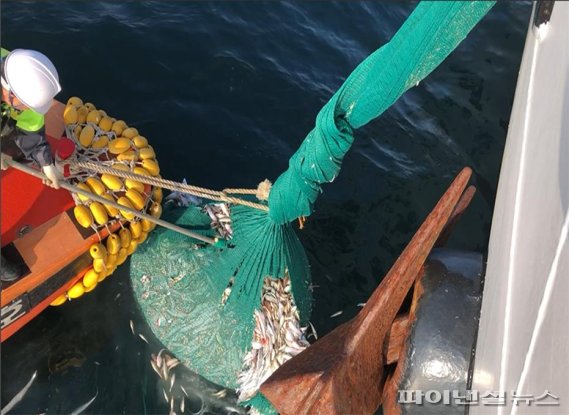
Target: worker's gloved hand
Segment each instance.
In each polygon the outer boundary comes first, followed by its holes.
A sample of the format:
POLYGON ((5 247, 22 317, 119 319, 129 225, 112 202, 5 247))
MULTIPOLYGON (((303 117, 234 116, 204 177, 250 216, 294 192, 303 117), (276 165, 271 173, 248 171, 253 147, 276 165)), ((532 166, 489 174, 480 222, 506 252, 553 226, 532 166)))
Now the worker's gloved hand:
POLYGON ((9 168, 9 166, 8 162, 11 161, 12 158, 11 157, 7 155, 2 153, 0 158, 1 170, 5 170, 9 168))
POLYGON ((58 189, 60 188, 59 181, 61 178, 59 171, 56 168, 54 164, 53 164, 46 166, 42 167, 42 172, 46 175, 48 180, 44 180, 43 182, 44 184, 53 188, 58 189))

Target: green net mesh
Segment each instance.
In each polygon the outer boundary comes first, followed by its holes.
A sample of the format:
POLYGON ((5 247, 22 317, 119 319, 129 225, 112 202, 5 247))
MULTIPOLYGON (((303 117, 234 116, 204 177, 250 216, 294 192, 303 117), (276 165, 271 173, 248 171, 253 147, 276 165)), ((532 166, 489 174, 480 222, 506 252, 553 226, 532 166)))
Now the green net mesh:
MULTIPOLYGON (((192 370, 223 386, 235 388, 243 365, 243 357, 251 347, 254 324, 253 311, 259 308, 263 282, 266 277, 281 278, 290 276, 292 293, 303 325, 308 319, 311 311, 310 276, 306 255, 290 223, 298 217, 310 215, 323 183, 331 182, 339 173, 342 160, 352 143, 354 131, 382 113, 408 89, 424 78, 450 53, 492 6, 495 2, 421 2, 392 40, 361 63, 318 114, 315 126, 290 161, 288 170, 278 178, 270 192, 269 213, 245 207, 231 207, 233 237, 226 247, 196 247, 196 242, 171 231, 156 230, 133 256, 131 262, 131 277, 135 295, 148 323, 158 339, 192 370), (231 292, 224 305, 222 300, 231 282, 231 292)), ((185 210, 170 211, 165 219, 211 235, 210 218, 199 208, 191 207, 185 210)), ((267 409, 268 402, 258 395, 252 401, 267 409)))
POLYGON ((395 35, 392 40, 365 59, 351 74, 317 116, 315 127, 307 136, 299 149, 290 160, 288 170, 279 177, 271 190, 269 204, 271 218, 278 223, 286 223, 300 216, 309 216, 313 210, 313 205, 321 191, 321 184, 331 182, 339 173, 343 158, 352 145, 354 139, 353 132, 381 114, 407 90, 416 85, 437 67, 466 36, 471 29, 488 11, 495 3, 490 1, 437 1, 433 2, 421 2, 395 35))
MULTIPOLYGON (((156 336, 192 370, 223 386, 235 388, 237 375, 242 369, 244 353, 251 347, 253 324, 253 310, 259 307, 263 276, 283 277, 287 268, 292 281, 293 295, 304 324, 310 313, 311 300, 308 287, 310 283, 308 264, 305 253, 291 226, 281 226, 274 224, 265 212, 243 207, 234 207, 231 212, 233 223, 233 238, 225 248, 203 247, 187 237, 168 230, 156 229, 146 243, 140 247, 131 260, 131 280, 139 305, 156 336), (233 284, 227 301, 222 305, 223 294, 232 280, 233 284)), ((209 216, 196 207, 167 211, 164 219, 213 237, 209 216)))

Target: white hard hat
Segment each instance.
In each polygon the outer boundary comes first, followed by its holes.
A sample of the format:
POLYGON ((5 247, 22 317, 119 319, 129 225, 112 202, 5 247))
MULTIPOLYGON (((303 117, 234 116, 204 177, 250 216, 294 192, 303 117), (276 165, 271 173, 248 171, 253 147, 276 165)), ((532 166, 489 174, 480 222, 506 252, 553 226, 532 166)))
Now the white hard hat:
POLYGON ((59 83, 59 77, 56 69, 52 62, 43 54, 37 51, 22 49, 14 49, 5 59, 2 77, 2 85, 7 88, 26 106, 41 114, 45 114, 49 109, 56 94, 61 91, 61 87, 59 83))

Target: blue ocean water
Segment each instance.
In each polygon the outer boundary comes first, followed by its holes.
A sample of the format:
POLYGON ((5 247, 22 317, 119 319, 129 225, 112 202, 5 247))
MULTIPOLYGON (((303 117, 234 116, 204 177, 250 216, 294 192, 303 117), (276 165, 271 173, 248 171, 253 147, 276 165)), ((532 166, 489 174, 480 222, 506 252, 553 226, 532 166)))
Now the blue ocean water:
MULTIPOLYGON (((273 180, 286 169, 288 160, 314 123, 317 112, 359 62, 390 39, 417 3, 320 1, 314 2, 222 2, 146 1, 142 2, 2 1, 1 46, 10 49, 21 47, 41 50, 57 65, 63 87, 59 100, 77 95, 138 128, 155 147, 164 177, 216 189, 227 187, 254 187, 265 178, 273 180)), ((422 83, 410 91, 377 120, 361 131, 337 179, 326 187, 300 237, 308 253, 316 286, 313 321, 320 335, 354 316, 378 283, 457 172, 467 164, 474 169, 478 194, 449 241, 451 246, 484 252, 487 248, 493 206, 511 106, 530 10, 530 2, 505 2, 497 5, 448 59, 422 83), (340 310, 344 313, 331 320, 330 315, 340 310)), ((168 411, 149 363, 149 350, 141 340, 132 336, 128 322, 138 316, 127 277, 119 272, 89 295, 58 308, 51 308, 2 346, 1 402, 4 406, 37 369, 38 376, 28 394, 12 413, 68 413, 97 394, 87 413, 164 413, 168 411)))

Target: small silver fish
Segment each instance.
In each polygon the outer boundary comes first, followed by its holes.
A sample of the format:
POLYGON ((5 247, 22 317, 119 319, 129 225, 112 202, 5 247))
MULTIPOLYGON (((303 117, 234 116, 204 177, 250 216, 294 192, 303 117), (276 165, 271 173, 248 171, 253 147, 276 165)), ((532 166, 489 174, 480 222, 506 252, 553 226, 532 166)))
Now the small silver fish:
POLYGON ((227 391, 226 389, 222 389, 212 395, 218 398, 223 398, 227 395, 227 391))
POLYGON ((161 357, 162 353, 167 349, 165 349, 164 348, 160 350, 156 358, 156 363, 158 367, 161 367, 163 362, 162 355, 161 357))
POLYGON ((16 404, 20 402, 27 392, 31 386, 36 377, 37 373, 37 371, 35 371, 32 376, 28 382, 12 399, 5 407, 1 409, 0 414, 4 415, 12 409, 16 404))
POLYGON ((170 383, 170 387, 169 391, 171 392, 174 384, 175 382, 175 377, 176 377, 175 373, 174 373, 171 379, 170 383))
POLYGON ((166 362, 166 367, 167 365, 168 370, 170 370, 179 365, 180 363, 180 362, 177 358, 173 358, 166 362))
MULTIPOLYGON (((170 203, 177 207, 187 207, 191 204, 196 205, 200 205, 204 202, 200 198, 186 193, 174 191, 165 197, 165 203, 170 203)), ((182 183, 187 185, 186 179, 184 178, 182 183)))
POLYGON ((311 327, 313 337, 314 335, 315 340, 318 340, 318 336, 316 330, 311 322, 309 322, 310 327, 311 327))
POLYGON ((98 389, 94 397, 84 404, 80 406, 73 411, 72 411, 70 415, 78 415, 82 413, 94 402, 98 395, 98 389))
POLYGON ((160 369, 157 365, 157 363, 153 360, 151 360, 151 365, 154 371, 160 376, 161 376, 160 369))
POLYGON ((330 316, 330 318, 333 318, 341 315, 344 312, 341 310, 339 311, 338 311, 330 316))

